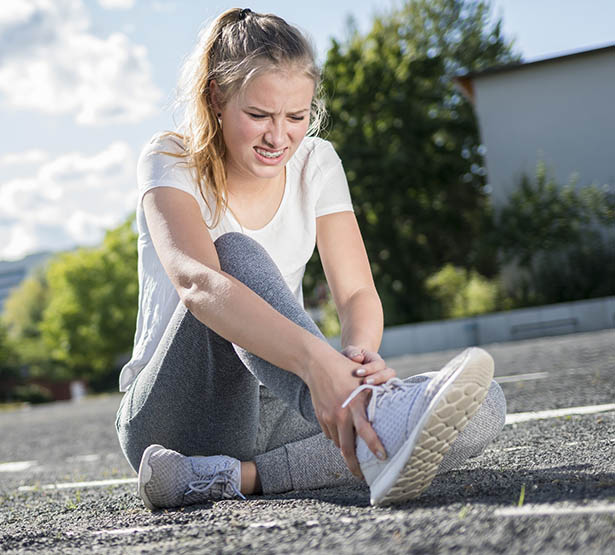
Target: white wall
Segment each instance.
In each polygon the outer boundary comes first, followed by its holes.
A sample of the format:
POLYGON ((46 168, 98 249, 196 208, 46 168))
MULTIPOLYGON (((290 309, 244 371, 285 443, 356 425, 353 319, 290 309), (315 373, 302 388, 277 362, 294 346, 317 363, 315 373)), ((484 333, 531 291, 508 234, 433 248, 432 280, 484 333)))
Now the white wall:
POLYGON ((515 188, 522 173, 534 177, 537 162, 542 158, 560 184, 567 183, 574 172, 579 173, 579 186, 593 183, 615 185, 615 46, 606 50, 530 64, 518 68, 479 75, 473 78, 475 101, 482 141, 486 146, 487 181, 492 186, 492 196, 495 206, 502 205, 515 188))
MULTIPOLYGON (((388 327, 384 331, 382 342, 379 352, 384 358, 404 355, 439 351, 500 342, 504 342, 555 335, 602 330, 615 327, 615 297, 601 298, 527 308, 482 315, 474 317, 388 327)), ((329 341, 335 348, 340 349, 340 337, 335 337, 329 341)), ((615 347, 615 328, 613 332, 613 343, 615 347)))

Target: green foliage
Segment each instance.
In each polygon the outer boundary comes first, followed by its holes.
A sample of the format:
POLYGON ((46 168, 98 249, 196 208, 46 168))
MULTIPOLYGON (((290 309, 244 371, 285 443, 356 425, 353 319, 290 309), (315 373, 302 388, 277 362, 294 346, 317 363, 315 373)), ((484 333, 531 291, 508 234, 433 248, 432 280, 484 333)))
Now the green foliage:
POLYGON ((322 320, 319 325, 321 331, 327 338, 338 336, 341 332, 341 327, 335 305, 331 297, 329 298, 326 303, 322 305, 323 315, 322 320))
POLYGON ((46 281, 44 268, 39 268, 33 275, 27 278, 10 294, 5 303, 3 317, 9 329, 10 336, 14 338, 36 338, 40 336, 38 325, 42 319, 42 315, 48 301, 48 289, 46 281))
POLYGON ((54 364, 49 355, 49 350, 42 340, 40 326, 43 317, 43 313, 49 301, 48 287, 45 275, 45 268, 39 268, 33 275, 27 278, 14 290, 6 300, 3 315, 3 320, 7 328, 7 340, 11 345, 20 366, 28 368, 28 374, 32 377, 62 378, 66 377, 66 369, 60 365, 54 364))
POLYGON ((613 203, 607 193, 595 186, 576 188, 574 180, 562 187, 549 174, 544 163, 539 161, 534 182, 527 176, 523 176, 517 190, 513 192, 506 206, 501 209, 497 219, 497 243, 506 262, 514 261, 524 268, 530 268, 535 257, 538 253, 558 250, 572 244, 577 244, 589 235, 596 236, 597 230, 590 225, 596 222, 607 224, 611 221, 615 221, 613 203))
POLYGON ((591 234, 570 244, 551 251, 541 251, 527 270, 519 274, 512 282, 507 293, 516 307, 557 303, 615 295, 615 241, 611 238, 591 234))
MULTIPOLYGON (((334 41, 328 54, 324 72, 324 85, 330 98, 331 131, 327 138, 333 142, 345 166, 356 212, 369 255, 376 284, 383 301, 386 325, 424 319, 432 305, 424 289, 424 280, 446 262, 468 267, 478 262, 476 239, 480 235, 486 204, 483 169, 476 122, 472 109, 453 86, 452 77, 455 73, 513 60, 510 48, 502 38, 499 24, 488 25, 488 6, 483 2, 456 0, 411 0, 391 14, 377 18, 370 32, 363 37, 355 31, 344 43, 334 41)), ((308 282, 317 283, 322 277, 314 259, 308 269, 308 282)))
POLYGON ((517 307, 569 301, 615 294, 615 194, 610 190, 595 186, 575 187, 575 179, 565 186, 559 186, 541 161, 537 167, 535 181, 524 175, 517 189, 497 216, 492 241, 499 247, 503 263, 517 268, 517 276, 507 290, 517 307))
POLYGON ((67 368, 72 376, 86 377, 100 375, 113 370, 118 356, 130 350, 133 341, 138 297, 136 233, 132 230, 132 219, 108 232, 100 248, 82 249, 60 255, 50 263, 47 273, 49 302, 44 310, 40 327, 42 338, 48 348, 51 358, 67 368))
POLYGON ((428 293, 440 303, 438 318, 452 318, 467 317, 495 311, 498 307, 499 295, 498 282, 490 281, 476 272, 453 266, 452 264, 448 264, 427 279, 426 286, 428 293))
POLYGON ((9 339, 6 325, 0 320, 0 378, 16 377, 18 374, 17 370, 18 368, 18 357, 14 347, 9 339))
POLYGON ((25 384, 15 387, 12 393, 12 400, 15 401, 25 402, 33 404, 39 404, 53 401, 53 394, 46 388, 37 384, 25 384))

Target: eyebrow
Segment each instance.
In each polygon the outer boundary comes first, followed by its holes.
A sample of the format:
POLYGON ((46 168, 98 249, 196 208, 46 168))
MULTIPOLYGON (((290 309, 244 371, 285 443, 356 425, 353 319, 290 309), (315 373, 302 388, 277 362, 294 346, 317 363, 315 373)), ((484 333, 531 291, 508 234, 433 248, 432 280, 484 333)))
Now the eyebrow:
MULTIPOLYGON (((261 108, 254 106, 249 106, 245 109, 248 110, 253 110, 261 112, 269 115, 273 114, 273 112, 269 112, 261 108)), ((305 109, 301 109, 294 111, 290 111, 286 113, 293 114, 299 114, 305 112, 309 112, 309 108, 303 108, 305 109)))

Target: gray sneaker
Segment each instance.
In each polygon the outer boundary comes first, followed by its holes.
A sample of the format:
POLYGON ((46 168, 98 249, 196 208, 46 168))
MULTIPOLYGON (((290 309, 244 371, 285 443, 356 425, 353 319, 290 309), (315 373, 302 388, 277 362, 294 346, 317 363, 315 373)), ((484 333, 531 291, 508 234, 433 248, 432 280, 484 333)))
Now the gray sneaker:
POLYGON ((387 460, 381 461, 370 451, 363 439, 357 436, 356 443, 356 453, 363 474, 370 488, 371 505, 384 505, 402 502, 419 496, 431 483, 443 458, 460 432, 479 408, 487 393, 492 379, 494 366, 492 357, 484 350, 471 347, 452 360, 432 378, 421 383, 407 383, 395 378, 379 386, 362 385, 357 388, 346 401, 345 405, 362 390, 369 389, 373 392, 367 408, 367 417, 384 446, 388 456, 387 460))
POLYGON ((229 456, 196 456, 188 457, 159 445, 154 444, 149 446, 143 453, 138 474, 138 493, 148 509, 177 507, 214 500, 238 497, 245 498, 240 492, 241 478, 240 461, 229 456))

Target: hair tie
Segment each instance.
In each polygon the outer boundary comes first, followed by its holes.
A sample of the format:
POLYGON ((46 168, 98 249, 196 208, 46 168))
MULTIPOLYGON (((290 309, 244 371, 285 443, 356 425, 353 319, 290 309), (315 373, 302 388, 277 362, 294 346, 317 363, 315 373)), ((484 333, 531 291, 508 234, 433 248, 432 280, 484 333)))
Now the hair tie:
POLYGON ((247 16, 248 14, 252 13, 251 9, 247 8, 244 8, 243 10, 242 8, 238 15, 238 19, 239 21, 244 20, 247 16))

